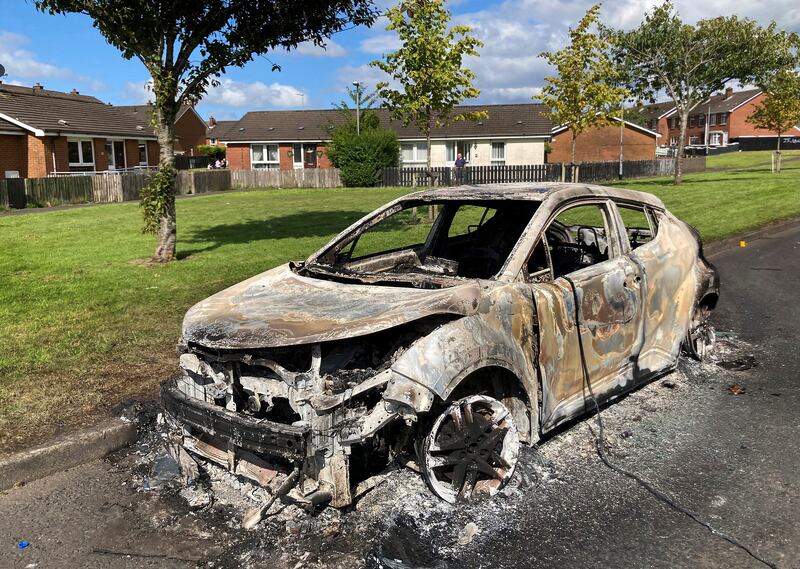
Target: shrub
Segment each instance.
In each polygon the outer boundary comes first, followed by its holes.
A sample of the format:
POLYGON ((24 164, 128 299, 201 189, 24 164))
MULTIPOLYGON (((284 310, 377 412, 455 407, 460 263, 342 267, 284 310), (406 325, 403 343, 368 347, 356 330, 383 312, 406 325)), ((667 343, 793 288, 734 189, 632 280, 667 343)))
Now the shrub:
POLYGON ((391 130, 380 126, 370 121, 363 121, 366 123, 358 135, 354 124, 349 122, 333 130, 331 140, 327 153, 333 165, 339 169, 343 185, 350 187, 363 187, 374 186, 379 182, 382 168, 397 166, 400 147, 395 133, 391 130))
POLYGON ((221 159, 225 157, 226 151, 225 147, 221 146, 213 145, 197 145, 198 152, 202 155, 207 156, 213 160, 221 159))

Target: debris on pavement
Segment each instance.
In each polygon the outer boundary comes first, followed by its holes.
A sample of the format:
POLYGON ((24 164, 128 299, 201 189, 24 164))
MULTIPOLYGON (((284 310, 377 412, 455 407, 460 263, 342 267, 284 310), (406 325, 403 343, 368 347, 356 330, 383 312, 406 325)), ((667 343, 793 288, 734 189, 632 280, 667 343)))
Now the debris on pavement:
POLYGON ((728 391, 731 393, 735 395, 742 395, 746 394, 746 389, 743 387, 739 385, 735 384, 728 386, 728 391))
POLYGON ((480 532, 477 526, 474 522, 470 522, 465 525, 458 537, 457 542, 460 545, 466 545, 472 542, 473 538, 480 532))

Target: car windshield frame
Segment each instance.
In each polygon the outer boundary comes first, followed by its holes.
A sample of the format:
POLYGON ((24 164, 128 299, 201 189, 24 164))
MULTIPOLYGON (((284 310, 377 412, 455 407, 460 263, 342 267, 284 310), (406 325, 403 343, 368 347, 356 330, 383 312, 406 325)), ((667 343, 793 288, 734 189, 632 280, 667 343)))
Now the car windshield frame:
MULTIPOLYGON (((434 197, 423 199, 416 199, 404 196, 375 210, 349 226, 307 259, 304 266, 311 271, 326 275, 338 274, 354 277, 374 277, 378 275, 392 276, 391 280, 404 280, 404 273, 389 271, 382 273, 370 271, 351 270, 337 263, 336 257, 360 237, 388 218, 413 208, 420 208, 420 217, 424 217, 429 206, 435 205, 440 208, 435 220, 427 226, 428 230, 423 247, 429 249, 432 240, 442 231, 441 224, 446 221, 451 222, 452 218, 445 220, 444 215, 445 208, 449 206, 479 206, 498 210, 510 204, 523 204, 530 207, 531 211, 516 239, 496 271, 489 277, 474 277, 446 274, 438 275, 438 280, 450 280, 460 282, 477 278, 481 280, 501 280, 507 267, 518 253, 519 245, 525 238, 542 202, 538 200, 530 200, 477 197, 434 197)), ((424 272, 408 272, 405 276, 419 278, 424 272)), ((372 255, 375 257, 390 254, 391 249, 372 255)), ((448 232, 452 226, 448 223, 448 232)))

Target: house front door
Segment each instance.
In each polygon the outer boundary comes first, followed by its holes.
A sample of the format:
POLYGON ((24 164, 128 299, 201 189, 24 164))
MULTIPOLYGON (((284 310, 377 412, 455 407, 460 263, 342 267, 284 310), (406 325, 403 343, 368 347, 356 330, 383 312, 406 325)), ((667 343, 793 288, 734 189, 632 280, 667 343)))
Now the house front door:
POLYGON ((303 150, 304 150, 303 154, 304 168, 317 168, 318 164, 317 159, 317 148, 316 144, 305 144, 303 150))
POLYGON ((115 170, 126 168, 125 159, 124 141, 108 141, 106 144, 106 152, 108 159, 108 170, 115 170))

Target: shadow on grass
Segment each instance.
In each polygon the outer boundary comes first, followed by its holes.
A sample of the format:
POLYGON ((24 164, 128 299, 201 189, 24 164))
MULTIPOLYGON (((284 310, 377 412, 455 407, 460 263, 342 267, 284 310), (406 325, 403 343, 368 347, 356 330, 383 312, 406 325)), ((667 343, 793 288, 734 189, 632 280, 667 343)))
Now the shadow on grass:
MULTIPOLYGON (((192 231, 180 239, 179 243, 191 244, 197 247, 181 251, 176 255, 180 259, 184 259, 192 255, 213 250, 225 245, 250 243, 267 240, 334 236, 365 215, 369 211, 303 211, 292 214, 261 220, 252 220, 236 223, 221 224, 192 231)), ((373 231, 389 232, 401 229, 405 221, 394 216, 374 227, 373 231)))

